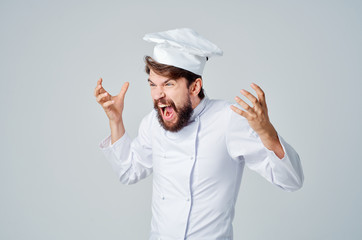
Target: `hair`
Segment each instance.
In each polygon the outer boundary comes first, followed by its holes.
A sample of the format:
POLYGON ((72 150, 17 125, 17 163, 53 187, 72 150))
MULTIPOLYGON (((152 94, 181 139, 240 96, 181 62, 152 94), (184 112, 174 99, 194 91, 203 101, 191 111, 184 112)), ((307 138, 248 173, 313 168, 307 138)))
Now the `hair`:
MULTIPOLYGON (((176 80, 183 77, 187 80, 187 87, 189 87, 196 79, 201 78, 202 80, 201 76, 184 69, 169 65, 159 63, 149 56, 145 56, 145 70, 147 74, 150 74, 150 70, 151 70, 158 74, 162 76, 171 78, 176 80)), ((201 101, 205 96, 203 88, 201 86, 201 89, 198 95, 198 97, 199 97, 201 101)))

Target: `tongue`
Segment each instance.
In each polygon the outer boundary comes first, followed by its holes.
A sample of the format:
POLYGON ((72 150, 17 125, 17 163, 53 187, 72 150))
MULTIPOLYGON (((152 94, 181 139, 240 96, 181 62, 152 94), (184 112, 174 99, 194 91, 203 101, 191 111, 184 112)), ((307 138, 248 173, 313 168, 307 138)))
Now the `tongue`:
POLYGON ((165 120, 170 120, 168 119, 172 118, 173 112, 174 111, 172 107, 166 107, 166 109, 164 115, 165 120))

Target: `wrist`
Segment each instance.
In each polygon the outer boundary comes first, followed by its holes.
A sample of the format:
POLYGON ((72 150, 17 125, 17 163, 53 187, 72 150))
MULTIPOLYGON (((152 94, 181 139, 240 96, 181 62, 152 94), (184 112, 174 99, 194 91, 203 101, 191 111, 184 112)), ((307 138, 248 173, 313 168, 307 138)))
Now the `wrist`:
POLYGON ((122 119, 121 121, 109 121, 111 132, 111 142, 112 144, 122 137, 124 135, 125 131, 122 119))
POLYGON ((278 139, 278 135, 273 125, 271 123, 263 128, 258 132, 256 133, 258 134, 260 138, 272 140, 278 139))
POLYGON ((258 133, 259 136, 262 141, 266 147, 270 149, 275 147, 276 146, 280 144, 278 134, 274 127, 270 124, 270 126, 266 128, 263 129, 265 130, 260 133, 258 133))
POLYGON ((258 134, 264 146, 268 149, 274 152, 278 158, 279 157, 281 159, 283 158, 285 154, 281 144, 279 140, 278 134, 274 127, 273 128, 272 124, 270 130, 264 132, 259 135, 260 134, 258 134))
POLYGON ((109 120, 109 123, 111 127, 118 128, 123 125, 123 121, 121 117, 120 119, 116 120, 109 120))

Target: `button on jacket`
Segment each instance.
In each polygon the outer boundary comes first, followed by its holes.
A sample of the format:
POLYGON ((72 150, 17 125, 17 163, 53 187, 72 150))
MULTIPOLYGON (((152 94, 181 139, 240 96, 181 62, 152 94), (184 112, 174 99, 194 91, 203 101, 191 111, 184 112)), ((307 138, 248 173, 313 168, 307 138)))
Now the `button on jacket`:
POLYGON ((271 151, 264 147, 259 137, 251 128, 245 118, 233 112, 230 108, 230 103, 223 101, 204 98, 194 110, 193 114, 187 126, 175 133, 164 130, 158 121, 156 109, 151 111, 141 122, 138 135, 133 141, 126 133, 118 141, 111 145, 109 136, 99 145, 123 184, 132 184, 148 176, 153 172, 152 216, 150 240, 158 239, 173 240, 185 239, 194 240, 233 239, 232 223, 234 215, 234 208, 238 193, 243 171, 245 165, 258 173, 272 183, 287 191, 293 191, 301 188, 304 178, 299 157, 295 150, 278 135, 285 153, 284 159, 280 159, 271 151))

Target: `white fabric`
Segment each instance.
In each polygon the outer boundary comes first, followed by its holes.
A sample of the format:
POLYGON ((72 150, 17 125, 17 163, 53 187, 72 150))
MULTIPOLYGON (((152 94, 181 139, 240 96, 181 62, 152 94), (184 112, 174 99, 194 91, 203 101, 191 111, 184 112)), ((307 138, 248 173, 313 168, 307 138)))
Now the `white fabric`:
POLYGON ((146 41, 156 43, 153 54, 153 58, 160 63, 177 67, 187 70, 199 75, 202 75, 207 58, 218 55, 220 56, 224 53, 216 45, 203 37, 193 30, 188 28, 182 28, 162 32, 146 34, 143 39, 146 41))
POLYGON ((234 208, 238 193, 243 171, 245 165, 279 187, 287 191, 293 191, 299 189, 302 185, 304 177, 299 157, 293 148, 285 142, 281 136, 278 136, 285 152, 285 156, 282 160, 263 146, 258 136, 250 127, 246 119, 233 112, 227 102, 205 98, 195 109, 188 125, 177 133, 165 131, 159 124, 154 110, 143 119, 139 129, 139 135, 133 140, 126 134, 111 146, 109 136, 99 145, 123 184, 133 184, 153 173, 152 215, 150 240, 160 239, 167 240, 185 239, 189 240, 202 239, 208 240, 219 239, 228 240, 233 239, 232 221, 234 216, 234 208))

